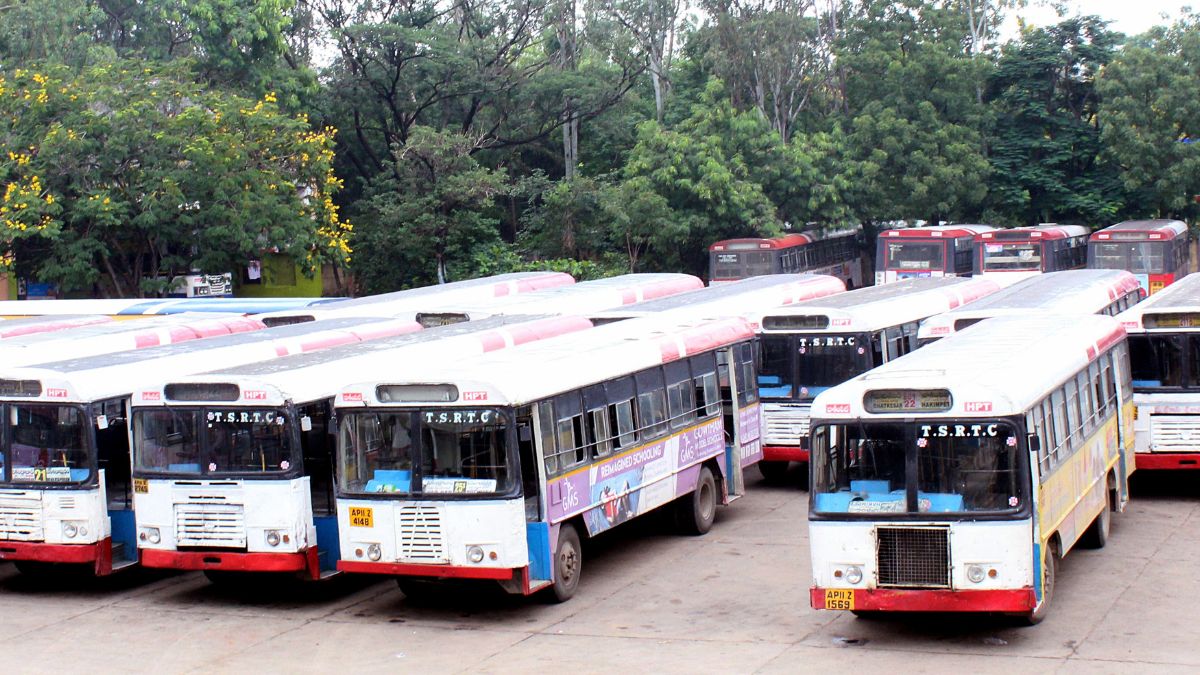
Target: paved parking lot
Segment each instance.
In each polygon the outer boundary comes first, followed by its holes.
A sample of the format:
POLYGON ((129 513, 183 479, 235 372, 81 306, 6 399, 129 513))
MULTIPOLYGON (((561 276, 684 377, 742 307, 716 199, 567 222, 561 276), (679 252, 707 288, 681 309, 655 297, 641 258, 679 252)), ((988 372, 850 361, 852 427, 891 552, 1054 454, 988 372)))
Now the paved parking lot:
POLYGON ((50 583, 24 578, 10 565, 0 565, 0 630, 7 642, 0 660, 10 672, 46 672, 85 668, 97 672, 353 672, 367 669, 412 672, 625 672, 794 672, 798 671, 1011 673, 1018 672, 1196 672, 1200 665, 1200 638, 1194 625, 1200 596, 1200 475, 1165 478, 1135 476, 1135 498, 1128 512, 1114 519, 1112 538, 1106 550, 1073 552, 1063 561, 1052 615, 1039 627, 1019 627, 1006 618, 914 615, 875 620, 810 609, 805 492, 797 485, 777 488, 753 483, 748 496, 720 511, 714 531, 698 539, 673 534, 665 517, 629 523, 586 548, 582 586, 576 598, 560 606, 501 594, 486 587, 462 586, 426 602, 409 601, 390 581, 344 577, 324 584, 270 585, 237 591, 210 585, 199 573, 163 575, 132 573, 105 579, 65 579, 50 583))

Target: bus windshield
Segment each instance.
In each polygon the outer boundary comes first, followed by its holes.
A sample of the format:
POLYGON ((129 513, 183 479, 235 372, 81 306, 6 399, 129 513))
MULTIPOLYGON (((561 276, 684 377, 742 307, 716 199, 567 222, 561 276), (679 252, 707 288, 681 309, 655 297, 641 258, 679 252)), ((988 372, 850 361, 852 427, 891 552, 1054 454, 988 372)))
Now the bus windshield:
POLYGON ((134 465, 136 470, 151 473, 189 474, 254 475, 291 472, 299 469, 287 425, 288 416, 282 411, 264 408, 213 408, 196 409, 163 408, 134 411, 134 465))
POLYGON ((353 412, 345 414, 341 424, 338 452, 339 464, 338 479, 341 490, 346 493, 363 494, 439 495, 464 494, 484 496, 510 493, 515 484, 515 471, 510 460, 508 432, 510 425, 507 415, 498 410, 455 408, 380 412, 353 412))
POLYGON ((1093 262, 1090 267, 1102 269, 1121 269, 1136 274, 1158 274, 1170 271, 1165 268, 1165 262, 1168 242, 1162 241, 1152 242, 1127 242, 1093 243, 1093 262))
POLYGON ((831 514, 944 513, 1015 512, 1025 501, 1026 481, 1019 479, 1018 429, 1002 420, 930 420, 926 421, 819 425, 812 433, 812 460, 814 464, 813 503, 815 512, 831 514))
POLYGON ((909 270, 945 270, 944 257, 944 242, 886 241, 887 251, 885 265, 886 269, 909 270))
POLYGON ((759 394, 765 398, 795 398, 810 400, 826 389, 851 379, 872 367, 868 337, 864 334, 846 334, 834 335, 813 334, 809 335, 763 335, 762 340, 762 356, 759 371, 759 394))
POLYGON ((1042 244, 1038 242, 1022 242, 1020 243, 988 243, 984 245, 983 266, 984 272, 1009 271, 1041 271, 1042 259, 1042 244))
POLYGON ((87 481, 91 475, 87 437, 88 427, 86 415, 80 407, 64 405, 10 404, 7 409, 8 442, 0 455, 0 476, 7 482, 19 484, 35 483, 42 484, 81 483, 87 481))
POLYGON ((1200 386, 1200 334, 1151 334, 1151 335, 1129 335, 1130 362, 1133 387, 1137 390, 1195 388, 1200 386))
POLYGON ((768 275, 774 272, 772 261, 772 251, 722 252, 713 252, 712 276, 719 279, 738 278, 744 278, 754 276, 768 275))

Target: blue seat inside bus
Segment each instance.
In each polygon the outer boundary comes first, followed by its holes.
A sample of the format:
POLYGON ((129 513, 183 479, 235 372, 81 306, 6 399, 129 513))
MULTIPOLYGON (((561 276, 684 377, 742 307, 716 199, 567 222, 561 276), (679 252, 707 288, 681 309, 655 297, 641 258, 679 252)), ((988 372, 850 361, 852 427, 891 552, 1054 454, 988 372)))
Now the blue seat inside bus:
POLYGON ((410 490, 411 482, 411 470, 375 470, 373 479, 368 481, 365 487, 366 492, 406 492, 410 490))
POLYGON ((1132 380, 1132 387, 1162 387, 1162 381, 1160 380, 1132 380))
POLYGON ((191 473, 199 473, 200 469, 199 463, 180 463, 176 464, 168 464, 168 472, 191 473))

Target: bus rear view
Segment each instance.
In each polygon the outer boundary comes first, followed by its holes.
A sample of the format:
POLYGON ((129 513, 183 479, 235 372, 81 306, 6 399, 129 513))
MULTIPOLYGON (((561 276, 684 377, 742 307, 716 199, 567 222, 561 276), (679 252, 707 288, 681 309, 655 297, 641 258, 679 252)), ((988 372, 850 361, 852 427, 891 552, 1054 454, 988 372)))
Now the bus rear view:
POLYGON ((1123 269, 1134 274, 1142 287, 1148 295, 1154 294, 1188 274, 1190 264, 1187 225, 1181 221, 1160 219, 1159 220, 1125 221, 1093 233, 1089 242, 1087 267, 1095 269, 1123 269))

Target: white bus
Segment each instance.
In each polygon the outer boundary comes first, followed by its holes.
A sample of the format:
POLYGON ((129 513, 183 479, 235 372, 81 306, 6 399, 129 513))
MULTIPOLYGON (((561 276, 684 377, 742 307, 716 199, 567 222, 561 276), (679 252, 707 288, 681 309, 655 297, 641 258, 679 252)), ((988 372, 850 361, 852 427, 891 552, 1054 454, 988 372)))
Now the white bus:
POLYGON ((77 299, 35 300, 0 300, 0 318, 16 318, 46 316, 81 315, 104 315, 118 319, 132 319, 153 316, 189 313, 256 314, 317 306, 337 300, 332 298, 235 298, 219 297, 207 298, 192 298, 77 299))
POLYGON ((133 478, 142 488, 133 495, 138 531, 148 534, 138 542, 143 567, 201 570, 213 581, 241 578, 243 572, 290 572, 312 580, 335 573, 339 550, 333 488, 334 396, 341 387, 370 377, 381 369, 401 370, 408 364, 449 363, 471 356, 593 327, 588 320, 572 316, 533 320, 523 317, 496 317, 211 372, 140 389, 133 396, 133 478))
POLYGON ((813 580, 810 603, 816 608, 870 613, 884 611, 1012 612, 1035 624, 1045 616, 1056 590, 1059 559, 1077 545, 1102 547, 1108 538, 1112 511, 1122 510, 1128 497, 1128 474, 1133 471, 1132 406, 1125 332, 1112 317, 1085 315, 1066 317, 998 317, 820 393, 814 402, 809 525, 813 580))
POLYGON ((918 333, 918 343, 922 345, 952 334, 956 331, 989 318, 1006 315, 1022 316, 1039 313, 1064 315, 1081 314, 1101 314, 1113 316, 1137 304, 1145 295, 1134 275, 1122 270, 1079 269, 1059 272, 1049 272, 1024 279, 1011 286, 967 306, 929 317, 922 321, 918 333))
POLYGON ((1200 275, 1187 275, 1117 317, 1128 333, 1136 418, 1134 423, 1136 458, 1138 469, 1200 469, 1200 275))
POLYGON ((0 320, 0 339, 33 334, 45 333, 113 322, 113 318, 109 316, 92 314, 78 314, 80 315, 40 316, 6 319, 0 320))
POLYGON ((644 301, 588 315, 598 325, 620 320, 658 315, 666 312, 683 311, 694 317, 709 318, 746 317, 757 311, 788 305, 805 300, 826 296, 845 291, 845 284, 841 279, 831 276, 803 273, 799 274, 777 274, 758 276, 722 283, 666 297, 644 301))
POLYGON ((98 576, 137 562, 131 492, 139 487, 131 482, 128 426, 130 394, 144 380, 189 374, 218 367, 261 361, 342 344, 420 330, 420 324, 401 320, 346 319, 233 334, 179 343, 19 367, 0 368, 0 560, 13 560, 22 571, 41 572, 57 562, 90 566, 98 576))
POLYGON ((268 326, 273 326, 331 318, 391 316, 402 317, 417 311, 428 311, 432 308, 462 303, 488 302, 493 299, 575 284, 575 280, 568 274, 548 271, 503 274, 349 299, 342 299, 312 307, 266 312, 262 317, 268 326))
POLYGON ((482 357, 391 374, 384 368, 369 382, 342 390, 336 401, 339 422, 337 511, 341 542, 340 570, 396 576, 407 595, 418 591, 422 579, 459 578, 496 580, 510 593, 529 594, 547 588, 561 602, 577 591, 582 568, 581 537, 598 534, 661 505, 676 502, 676 515, 684 530, 701 535, 711 527, 717 506, 741 493, 741 468, 758 457, 758 410, 753 383, 753 330, 745 320, 675 321, 657 317, 619 322, 482 357))
POLYGON ((952 277, 907 279, 802 302, 753 315, 751 322, 759 327, 758 393, 762 403, 764 421, 763 458, 758 467, 764 478, 775 483, 783 479, 791 461, 808 461, 808 428, 811 402, 819 392, 915 349, 918 324, 922 319, 957 308, 998 291, 1000 287, 991 280, 952 277))

